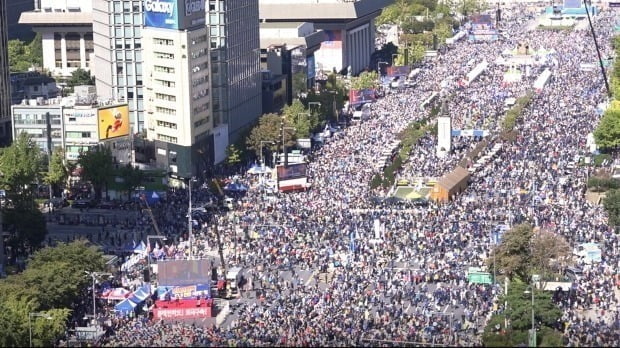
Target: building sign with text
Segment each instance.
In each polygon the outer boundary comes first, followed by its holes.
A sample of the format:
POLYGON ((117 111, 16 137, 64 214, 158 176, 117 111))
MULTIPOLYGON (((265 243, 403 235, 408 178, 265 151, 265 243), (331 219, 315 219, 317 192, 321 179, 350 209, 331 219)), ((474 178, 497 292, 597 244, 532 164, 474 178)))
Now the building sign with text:
POLYGON ((145 27, 151 27, 158 28, 182 30, 204 25, 206 16, 205 7, 205 0, 144 0, 143 6, 144 16, 144 23, 145 27))

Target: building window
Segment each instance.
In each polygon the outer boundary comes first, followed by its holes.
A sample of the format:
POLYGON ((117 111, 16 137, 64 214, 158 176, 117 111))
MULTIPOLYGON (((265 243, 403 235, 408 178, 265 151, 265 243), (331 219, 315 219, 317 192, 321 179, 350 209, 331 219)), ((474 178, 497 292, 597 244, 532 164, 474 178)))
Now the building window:
POLYGON ((176 143, 178 142, 178 138, 177 137, 173 137, 162 134, 157 134, 157 139, 161 141, 172 143, 176 143))
POLYGON ((176 96, 162 93, 156 93, 155 96, 155 98, 159 100, 172 102, 176 102, 176 96))
POLYGON ((163 121, 158 120, 157 122, 157 126, 162 127, 173 129, 177 130, 177 125, 178 124, 174 123, 163 121))
POLYGON ((156 108, 156 112, 161 114, 170 115, 176 115, 176 111, 177 110, 173 109, 162 107, 157 106, 156 108))
POLYGON ((166 87, 174 87, 176 86, 175 82, 164 80, 156 79, 154 80, 155 84, 166 87))
POLYGON ((171 73, 175 73, 175 68, 171 67, 168 67, 157 65, 154 66, 154 71, 158 72, 171 73))
POLYGON ((154 54, 155 58, 162 59, 174 59, 174 54, 170 53, 160 52, 154 52, 154 54))
POLYGON ((168 39, 157 38, 153 38, 153 42, 155 45, 172 46, 174 45, 174 40, 168 39))

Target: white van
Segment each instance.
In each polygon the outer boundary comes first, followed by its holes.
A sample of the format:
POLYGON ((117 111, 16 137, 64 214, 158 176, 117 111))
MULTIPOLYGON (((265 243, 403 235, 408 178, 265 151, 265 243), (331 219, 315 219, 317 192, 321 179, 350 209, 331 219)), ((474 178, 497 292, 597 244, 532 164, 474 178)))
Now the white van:
POLYGON ((227 285, 231 295, 236 295, 239 291, 239 283, 241 279, 242 273, 241 275, 242 269, 241 267, 232 267, 227 271, 226 278, 227 285))

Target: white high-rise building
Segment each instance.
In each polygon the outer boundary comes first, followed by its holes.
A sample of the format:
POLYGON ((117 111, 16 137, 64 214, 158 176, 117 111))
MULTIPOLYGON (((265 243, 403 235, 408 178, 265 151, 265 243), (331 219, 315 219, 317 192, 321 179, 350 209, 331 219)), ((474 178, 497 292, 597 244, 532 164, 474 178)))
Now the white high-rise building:
POLYGON ((35 10, 23 12, 18 23, 32 25, 34 31, 42 34, 43 67, 56 76, 69 77, 73 71, 79 68, 87 70, 91 67, 93 52, 93 39, 92 8, 90 0, 35 0, 35 10))
POLYGON ((144 129, 144 112, 143 97, 144 93, 143 80, 143 58, 142 39, 143 9, 145 4, 151 2, 139 0, 91 0, 93 9, 94 55, 93 73, 96 79, 97 94, 100 98, 129 104, 129 115, 133 133, 139 132, 144 129))
POLYGON ((142 31, 142 42, 144 51, 150 53, 144 56, 145 100, 147 138, 154 141, 157 166, 180 178, 187 178, 204 173, 213 163, 213 122, 211 104, 211 79, 209 59, 209 35, 205 24, 205 0, 165 0, 153 1, 147 0, 144 4, 144 27, 142 31))

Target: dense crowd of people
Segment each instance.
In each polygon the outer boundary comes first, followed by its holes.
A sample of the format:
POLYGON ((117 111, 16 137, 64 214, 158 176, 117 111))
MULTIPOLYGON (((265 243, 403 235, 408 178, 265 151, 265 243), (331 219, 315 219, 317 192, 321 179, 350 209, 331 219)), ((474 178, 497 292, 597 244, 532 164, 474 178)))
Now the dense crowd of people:
MULTIPOLYGON (((620 266, 619 241, 606 222, 602 208, 585 200, 584 190, 589 168, 571 165, 577 155, 585 154, 585 135, 593 130, 600 117, 595 108, 606 98, 600 73, 579 70, 579 63, 597 60, 595 51, 581 48, 591 46, 590 34, 580 31, 529 31, 506 20, 507 40, 481 43, 458 42, 435 60, 425 60, 415 88, 388 94, 371 107, 378 116, 343 130, 345 135, 331 141, 313 153, 307 172, 313 188, 304 192, 281 194, 270 200, 262 191, 250 189, 231 212, 197 217, 193 243, 187 241, 187 190, 171 190, 163 203, 153 206, 159 227, 169 238, 162 257, 212 256, 219 233, 230 266, 243 266, 250 281, 243 290, 262 301, 251 301, 227 327, 205 328, 187 324, 125 320, 118 321, 104 344, 112 346, 226 345, 254 346, 273 345, 318 346, 380 345, 410 342, 461 345, 480 344, 477 332, 492 312, 499 288, 467 282, 467 267, 482 267, 489 252, 491 231, 501 224, 514 225, 523 222, 560 234, 572 245, 585 242, 602 243, 603 261, 595 266, 585 265, 584 276, 577 282, 578 301, 563 303, 565 334, 571 345, 599 346, 620 345, 617 304, 612 276, 620 266), (490 144, 503 143, 503 149, 473 175, 466 191, 447 204, 422 206, 379 203, 372 198, 386 194, 385 189, 370 190, 369 181, 378 170, 371 165, 377 158, 377 146, 389 143, 412 122, 430 118, 430 108, 419 108, 429 94, 443 90, 452 97, 446 99, 454 127, 488 128, 490 144), (553 79, 533 96, 516 127, 519 131, 516 142, 503 142, 499 137, 505 98, 525 96, 540 70, 534 68, 519 81, 508 84, 502 79, 507 67, 494 63, 497 57, 520 42, 529 42, 531 47, 554 47, 553 79), (579 314, 585 309, 616 312, 606 321, 593 322, 579 314), (461 83, 476 63, 488 61, 487 71, 464 87, 461 83), (305 283, 295 270, 313 270, 314 282, 305 283), (332 281, 320 281, 328 268, 332 281)), ((439 177, 451 170, 476 143, 478 139, 456 137, 447 158, 436 157, 436 134, 427 133, 419 141, 397 178, 439 177)), ((612 14, 603 12, 594 23, 601 43, 610 42, 615 18, 612 14)), ((202 185, 191 193, 196 202, 209 201, 212 194, 202 185)), ((235 179, 252 188, 257 178, 242 174, 235 179)), ((151 220, 144 218, 136 228, 151 229, 151 220)), ((604 54, 611 52, 605 43, 604 54)))

